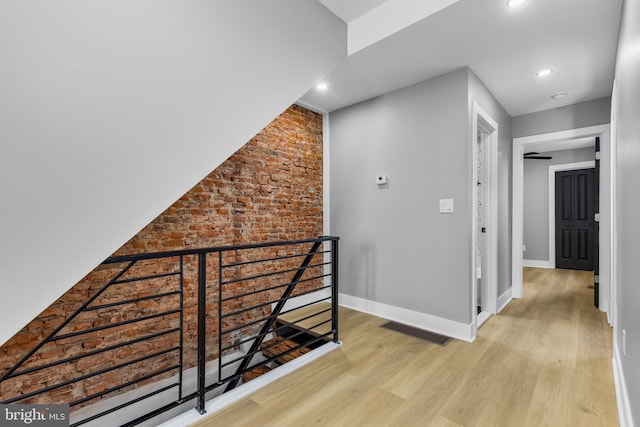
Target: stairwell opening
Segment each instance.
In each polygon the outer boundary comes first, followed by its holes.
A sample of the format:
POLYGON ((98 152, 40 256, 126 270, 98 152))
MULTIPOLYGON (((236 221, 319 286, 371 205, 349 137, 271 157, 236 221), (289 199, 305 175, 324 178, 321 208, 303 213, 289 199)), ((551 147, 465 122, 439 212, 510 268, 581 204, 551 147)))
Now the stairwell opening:
MULTIPOLYGON (((322 116, 294 104, 250 141, 118 250, 114 255, 126 255, 146 252, 179 250, 220 245, 314 238, 323 233, 322 214, 323 199, 322 176, 322 116)), ((91 398, 145 372, 150 366, 159 371, 179 363, 186 374, 197 362, 190 351, 198 343, 195 324, 197 272, 186 261, 183 284, 170 274, 176 268, 175 260, 161 265, 140 263, 129 274, 143 275, 168 275, 150 280, 123 283, 106 293, 95 304, 103 307, 81 315, 61 331, 69 338, 42 347, 30 360, 27 369, 53 363, 60 357, 70 357, 87 349, 98 352, 92 359, 83 358, 63 366, 54 366, 45 374, 38 370, 14 380, 0 383, 0 401, 26 394, 39 387, 64 383, 74 375, 98 372, 114 360, 130 361, 140 359, 147 345, 157 348, 161 354, 151 359, 140 360, 136 365, 95 375, 82 382, 55 388, 46 394, 26 401, 33 403, 64 403, 80 401, 75 410, 94 404, 101 400, 169 380, 176 374, 170 371, 96 398, 91 398), (101 352, 121 342, 156 333, 160 334, 151 341, 101 352), (183 334, 184 357, 181 361, 171 349, 178 334, 183 334), (184 304, 184 331, 175 331, 180 317, 174 310, 178 304, 184 304), (136 315, 150 316, 154 313, 167 313, 135 324, 125 323, 136 315), (134 300, 123 311, 107 305, 122 300, 134 300), (97 329, 94 335, 72 335, 85 328, 97 329), (115 323, 123 324, 104 333, 98 328, 115 323), (182 296, 176 291, 181 285, 184 289, 182 296)), ((101 266, 89 274, 0 348, 0 376, 96 292, 117 266, 101 266)), ((244 322, 269 313, 268 296, 245 297, 262 307, 236 315, 244 322)), ((232 356, 243 336, 254 331, 250 327, 228 336, 228 349, 222 355, 208 354, 209 361, 232 356)), ((232 315, 220 326, 213 306, 206 323, 211 329, 232 328, 235 320, 232 315)), ((321 281, 301 284, 299 293, 319 285, 321 281)), ((259 286, 246 281, 238 284, 238 290, 259 286)), ((219 273, 212 262, 207 272, 213 279, 219 273)), ((237 254, 230 254, 228 262, 240 260, 237 254)), ((215 349, 218 343, 208 343, 215 349)), ((211 288, 212 296, 218 290, 211 288)))

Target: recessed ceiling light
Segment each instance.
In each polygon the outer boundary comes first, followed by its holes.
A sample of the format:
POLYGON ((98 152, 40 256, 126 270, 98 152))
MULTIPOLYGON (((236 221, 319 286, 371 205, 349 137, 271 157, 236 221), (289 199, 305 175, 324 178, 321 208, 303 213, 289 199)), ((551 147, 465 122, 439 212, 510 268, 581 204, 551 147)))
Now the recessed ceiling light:
POLYGON ((565 92, 560 92, 551 96, 551 99, 555 100, 559 100, 564 98, 568 94, 565 92))
POLYGON ((320 83, 318 84, 317 84, 316 88, 319 90, 326 90, 328 87, 326 83, 320 83))
POLYGON ((544 77, 549 75, 554 72, 553 71, 552 69, 543 69, 536 73, 536 76, 540 77, 544 77))
POLYGON ((525 2, 527 0, 508 0, 507 2, 507 6, 511 8, 514 8, 519 6, 525 2))

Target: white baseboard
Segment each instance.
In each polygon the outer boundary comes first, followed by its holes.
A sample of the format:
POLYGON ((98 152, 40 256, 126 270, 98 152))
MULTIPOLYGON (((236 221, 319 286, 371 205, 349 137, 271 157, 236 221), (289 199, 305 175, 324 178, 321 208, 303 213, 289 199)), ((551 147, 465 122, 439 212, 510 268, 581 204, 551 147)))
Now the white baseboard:
POLYGON ((365 299, 340 293, 339 296, 339 304, 348 308, 363 312, 419 328, 427 330, 458 339, 472 343, 475 338, 475 329, 472 323, 466 324, 418 312, 365 299))
POLYGON ((497 313, 500 313, 508 304, 513 298, 512 297, 512 288, 510 287, 498 298, 497 305, 497 313))
POLYGON ((620 427, 634 427, 629 398, 621 363, 621 355, 617 344, 614 339, 614 356, 612 360, 615 387, 619 422, 620 427))
POLYGON ((546 268, 554 268, 554 267, 550 261, 542 260, 529 260, 523 259, 523 267, 527 267, 546 268))

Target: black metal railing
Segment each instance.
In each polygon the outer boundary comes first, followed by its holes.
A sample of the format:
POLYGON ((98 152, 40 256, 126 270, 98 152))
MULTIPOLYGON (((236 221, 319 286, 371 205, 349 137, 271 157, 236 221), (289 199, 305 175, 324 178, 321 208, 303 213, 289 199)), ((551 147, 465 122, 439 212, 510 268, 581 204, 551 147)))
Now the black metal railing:
POLYGON ((114 416, 109 425, 135 425, 195 400, 195 409, 203 414, 207 398, 234 389, 246 375, 260 367, 273 366, 284 357, 331 341, 338 342, 338 237, 323 237, 315 239, 231 246, 112 257, 84 281, 88 298, 0 377, 0 403, 67 403, 72 409, 71 425, 76 426, 114 416), (293 343, 275 355, 272 351, 279 343, 274 337, 293 343))

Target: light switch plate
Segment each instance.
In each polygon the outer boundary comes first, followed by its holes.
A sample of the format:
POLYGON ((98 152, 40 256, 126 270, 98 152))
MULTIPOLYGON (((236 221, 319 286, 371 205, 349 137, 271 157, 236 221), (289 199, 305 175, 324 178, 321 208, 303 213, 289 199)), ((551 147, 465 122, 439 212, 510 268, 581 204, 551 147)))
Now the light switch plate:
POLYGON ((439 204, 440 209, 440 213, 453 213, 454 211, 454 199, 440 199, 439 204))

